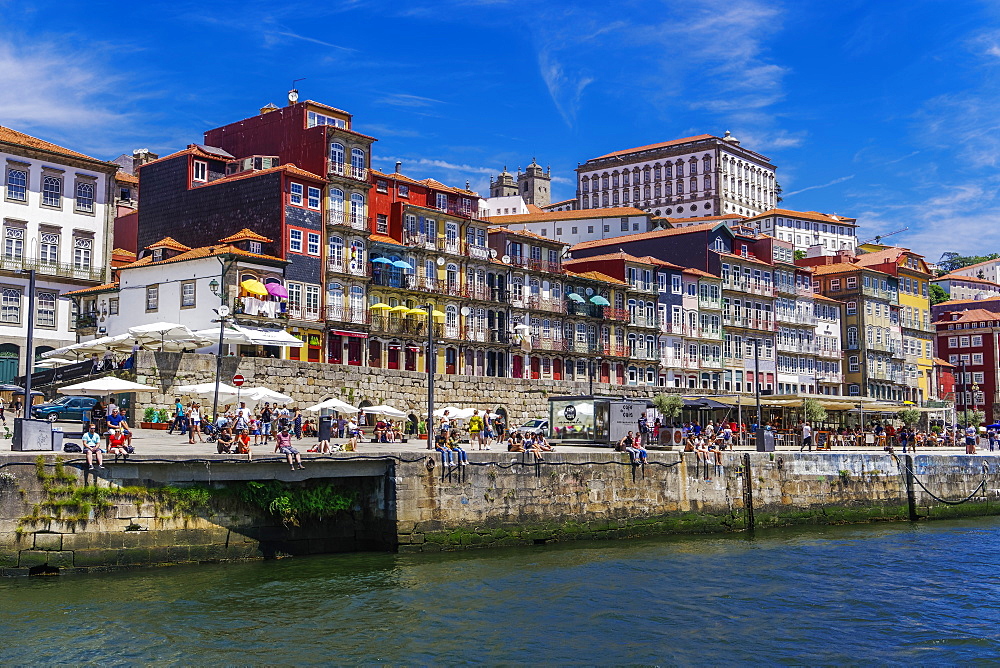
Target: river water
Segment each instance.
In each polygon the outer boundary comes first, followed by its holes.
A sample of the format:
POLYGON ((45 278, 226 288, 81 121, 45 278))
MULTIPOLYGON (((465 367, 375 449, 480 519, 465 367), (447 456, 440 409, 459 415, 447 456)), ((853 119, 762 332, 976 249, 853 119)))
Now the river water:
POLYGON ((418 665, 467 663, 506 664, 807 664, 962 663, 1000 660, 1000 581, 996 557, 1000 542, 1000 518, 962 521, 825 527, 759 532, 752 540, 740 535, 667 537, 660 539, 562 544, 515 549, 426 555, 353 554, 246 563, 150 569, 97 575, 0 580, 0 663, 231 664, 385 663, 418 665))

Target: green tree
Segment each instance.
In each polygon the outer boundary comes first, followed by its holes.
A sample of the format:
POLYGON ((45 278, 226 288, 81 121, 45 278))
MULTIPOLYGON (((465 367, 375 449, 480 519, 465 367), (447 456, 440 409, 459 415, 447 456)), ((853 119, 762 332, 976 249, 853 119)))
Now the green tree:
POLYGON ((775 187, 776 203, 780 205, 783 201, 783 190, 780 184, 776 180, 775 187))
POLYGON ((658 412, 666 418, 668 422, 674 423, 684 407, 684 400, 678 395, 674 395, 660 394, 654 397, 653 402, 654 406, 658 412))
POLYGON ((965 425, 980 426, 985 420, 985 413, 980 410, 965 410, 959 415, 963 420, 965 425))
POLYGON ((828 414, 826 409, 822 406, 818 400, 814 399, 806 399, 803 406, 803 410, 805 421, 813 424, 825 422, 828 414))
POLYGON ((950 300, 950 295, 939 285, 931 283, 929 293, 931 305, 938 304, 950 300))
POLYGON ((979 256, 963 256, 953 252, 944 252, 938 262, 938 266, 941 271, 948 273, 967 266, 990 260, 1000 259, 1000 254, 995 253, 979 256))
POLYGON ((802 259, 806 257, 806 251, 799 250, 795 250, 794 253, 794 259, 802 259))
POLYGON ((901 410, 896 413, 896 417, 908 428, 913 428, 919 421, 921 417, 921 414, 919 410, 911 408, 901 410))

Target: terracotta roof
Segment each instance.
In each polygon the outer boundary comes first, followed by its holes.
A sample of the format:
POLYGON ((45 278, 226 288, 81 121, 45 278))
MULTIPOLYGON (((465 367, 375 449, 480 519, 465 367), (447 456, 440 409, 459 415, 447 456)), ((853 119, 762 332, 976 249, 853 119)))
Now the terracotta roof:
POLYGON ((371 234, 369 237, 369 241, 383 244, 399 246, 403 246, 403 244, 388 236, 380 234, 371 234))
POLYGON ((460 188, 449 186, 431 178, 420 180, 414 179, 397 172, 383 172, 372 168, 369 173, 374 176, 404 182, 423 187, 436 189, 463 195, 477 197, 479 196, 477 192, 460 188))
POLYGON ((571 250, 578 249, 582 249, 653 239, 710 230, 724 224, 716 222, 680 228, 661 230, 656 230, 648 232, 625 235, 605 239, 581 242, 573 246, 571 250))
POLYGON ((272 240, 254 232, 248 228, 244 228, 236 233, 225 238, 219 240, 219 243, 230 244, 242 241, 256 241, 264 243, 270 243, 272 240))
POLYGON ((94 294, 109 291, 117 290, 119 286, 118 282, 114 282, 105 284, 98 286, 62 293, 62 296, 83 296, 89 294, 94 294))
POLYGON ((284 172, 289 175, 311 180, 322 183, 326 183, 326 179, 320 176, 298 167, 292 163, 287 164, 260 170, 253 170, 241 172, 216 179, 203 184, 198 187, 206 187, 223 183, 228 183, 237 180, 256 177, 277 172, 284 172))
POLYGON ((826 265, 814 265, 814 273, 819 276, 828 274, 843 273, 860 270, 864 270, 886 275, 888 274, 872 268, 853 263, 835 263, 826 265))
POLYGON ((426 187, 427 184, 397 172, 389 173, 374 169, 370 169, 370 175, 377 177, 382 177, 393 180, 404 182, 422 187, 426 187))
POLYGON ((988 260, 976 263, 959 268, 953 271, 964 271, 975 267, 993 264, 1000 263, 1000 258, 996 259, 988 260))
POLYGON ((183 155, 192 155, 206 159, 225 162, 230 160, 219 155, 206 152, 199 148, 194 144, 190 144, 187 148, 138 166, 139 170, 152 164, 176 158, 183 155))
POLYGON ((693 268, 683 268, 682 273, 688 274, 692 274, 698 276, 717 279, 721 279, 721 277, 717 275, 697 269, 693 268))
POLYGON ((681 223, 705 221, 716 221, 734 219, 739 219, 744 220, 748 217, 737 214, 724 214, 726 215, 697 217, 677 218, 665 217, 657 218, 666 220, 672 224, 675 223, 681 223))
POLYGON ((746 262, 768 266, 771 266, 771 263, 760 259, 752 255, 745 256, 737 254, 717 251, 712 251, 717 253, 722 258, 729 258, 735 261, 746 262))
POLYGON ((853 226, 856 224, 856 219, 832 214, 826 214, 814 211, 802 212, 792 210, 780 209, 771 209, 760 214, 749 218, 746 220, 756 220, 773 216, 782 216, 827 223, 832 223, 840 225, 853 226))
POLYGON ((0 126, 0 142, 41 150, 66 156, 85 159, 90 161, 99 162, 109 165, 114 163, 108 163, 86 155, 18 131, 12 129, 4 126, 0 126))
POLYGON ((643 264, 657 264, 647 260, 622 251, 617 252, 568 260, 563 261, 563 266, 594 261, 619 260, 643 264))
POLYGON ((990 302, 991 303, 1000 301, 1000 296, 996 297, 981 299, 960 299, 950 300, 932 305, 932 309, 941 310, 946 307, 954 305, 960 305, 974 303, 990 302))
POLYGON ((954 368, 956 366, 941 358, 933 357, 932 362, 937 366, 942 366, 954 368))
POLYGON ((620 285, 627 285, 626 282, 596 271, 576 272, 568 270, 565 272, 571 276, 620 285))
POLYGON ((132 184, 133 185, 138 185, 139 181, 138 177, 133 175, 126 172, 119 171, 115 175, 115 181, 132 184))
POLYGON ((421 181, 421 183, 437 190, 443 190, 460 194, 474 196, 478 197, 478 193, 470 190, 449 186, 431 178, 421 181))
POLYGON ((491 224, 505 225, 520 222, 537 222, 615 217, 630 216, 649 216, 649 213, 636 208, 628 207, 616 207, 612 208, 587 209, 564 211, 543 211, 535 213, 499 216, 492 216, 490 220, 491 224))
POLYGON ((564 246, 567 246, 568 244, 555 239, 549 238, 527 230, 519 230, 508 228, 493 228, 488 230, 488 234, 500 233, 502 232, 507 234, 540 240, 547 242, 564 246))
POLYGON ((819 293, 813 293, 812 298, 815 299, 832 302, 842 305, 844 303, 840 300, 834 299, 826 296, 819 293))
POLYGON ((118 248, 112 249, 112 256, 115 257, 128 258, 132 258, 133 260, 137 257, 135 253, 124 249, 118 248))
POLYGON ((330 111, 345 115, 350 119, 353 115, 344 110, 322 103, 311 100, 304 100, 299 104, 306 105, 310 105, 320 107, 330 111))
POLYGON ((252 260, 262 260, 289 264, 286 260, 273 256, 248 252, 231 245, 219 245, 203 247, 188 250, 170 258, 154 262, 150 254, 131 264, 122 266, 119 270, 152 266, 157 266, 172 263, 223 255, 232 255, 252 260))
POLYGON ((175 240, 171 237, 165 237, 165 238, 147 246, 147 248, 151 249, 164 248, 181 251, 189 251, 191 248, 175 240))
POLYGON ((1000 288, 1000 284, 976 277, 965 276, 953 273, 932 279, 931 282, 944 281, 966 281, 974 283, 984 284, 1000 288))
POLYGON ((526 203, 526 207, 530 213, 540 213, 545 211, 542 208, 535 204, 531 203, 526 203))
POLYGON ((980 322, 1000 320, 1000 313, 990 311, 986 309, 971 309, 966 311, 952 312, 960 314, 958 318, 949 318, 939 320, 932 324, 946 324, 960 322, 980 322))
POLYGON ((592 159, 597 160, 636 152, 668 147, 713 138, 713 135, 705 134, 679 139, 622 150, 612 152, 592 159))

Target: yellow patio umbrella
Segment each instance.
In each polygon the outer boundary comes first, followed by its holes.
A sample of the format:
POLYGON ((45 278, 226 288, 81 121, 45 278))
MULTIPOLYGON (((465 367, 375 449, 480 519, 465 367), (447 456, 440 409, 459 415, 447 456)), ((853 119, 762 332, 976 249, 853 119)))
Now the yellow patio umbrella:
POLYGON ((270 294, 263 283, 255 279, 249 279, 241 282, 241 287, 249 293, 261 296, 269 296, 270 294))
POLYGON ((433 317, 438 318, 446 318, 445 313, 437 310, 433 310, 432 313, 433 317))
POLYGON ((390 312, 395 313, 402 313, 409 312, 410 309, 408 307, 401 305, 400 305, 390 309, 390 312))
POLYGON ((379 302, 369 306, 369 310, 387 310, 392 308, 387 304, 379 302))
POLYGON ((408 309, 403 315, 410 316, 426 316, 426 311, 422 309, 408 309))

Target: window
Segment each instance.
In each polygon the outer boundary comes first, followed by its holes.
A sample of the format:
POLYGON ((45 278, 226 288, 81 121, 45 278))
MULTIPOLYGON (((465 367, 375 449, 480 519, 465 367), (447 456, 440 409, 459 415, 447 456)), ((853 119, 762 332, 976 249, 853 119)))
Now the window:
POLYGON ((303 206, 303 200, 304 188, 302 184, 294 183, 290 183, 290 204, 297 206, 303 206))
POLYGON ((330 146, 330 171, 339 174, 344 174, 345 158, 345 149, 342 144, 334 142, 330 146))
POLYGON ((982 335, 973 335, 971 338, 971 347, 982 347, 983 343, 982 335))
POLYGON ((399 197, 404 198, 408 198, 409 194, 409 190, 408 185, 402 184, 398 184, 398 193, 399 197))
POLYGON ((146 311, 154 311, 158 309, 158 285, 151 285, 146 287, 146 311))
POLYGON ((571 228, 571 234, 575 235, 578 234, 578 228, 574 226, 574 227, 571 228))
POLYGON ((354 178, 361 179, 365 179, 367 175, 365 167, 365 162, 366 156, 364 151, 360 149, 354 148, 351 152, 351 174, 354 178))
POLYGON ((293 229, 288 233, 290 234, 289 241, 289 251, 302 253, 303 234, 302 231, 293 229))
POLYGON ((308 198, 307 202, 308 208, 315 210, 319 210, 321 201, 321 192, 320 188, 313 187, 309 187, 307 192, 308 198))
POLYGON ((350 213, 351 219, 351 226, 357 229, 364 229, 366 216, 365 207, 365 195, 357 193, 352 193, 351 198, 351 209, 350 213))
POLYGON ((0 321, 8 323, 20 323, 20 318, 21 292, 17 289, 11 288, 4 288, 0 297, 0 321))
POLYGON ((307 245, 306 252, 310 255, 318 256, 320 253, 320 234, 310 232, 307 236, 307 245))
POLYGON ((297 311, 301 309, 302 299, 302 285, 299 283, 288 283, 286 287, 288 294, 287 302, 289 310, 297 311))
POLYGON ((329 215, 330 223, 335 224, 340 224, 344 222, 344 191, 334 188, 329 191, 329 215))
POLYGON ((195 296, 195 281, 186 281, 181 284, 181 308, 191 308, 196 305, 195 296))
MULTIPOLYGON (((972 353, 972 364, 980 365, 983 364, 983 353, 972 353)), ((978 383, 983 381, 979 380, 978 383)))
POLYGON ((846 305, 846 313, 849 315, 855 315, 857 312, 857 302, 849 301, 846 305))
POLYGON ((109 298, 109 315, 115 315, 119 314, 119 298, 109 298))
POLYGON ((383 179, 378 179, 376 185, 377 192, 382 193, 388 193, 388 182, 383 179))
POLYGON ((594 232, 594 226, 588 226, 588 234, 593 234, 594 232))
POLYGON ((56 323, 56 296, 54 293, 40 292, 37 295, 37 307, 36 316, 37 324, 42 327, 55 327, 56 323))
POLYGON ((447 195, 442 193, 436 193, 435 198, 436 208, 443 211, 447 209, 447 195))
POLYGON ((74 269, 90 270, 92 263, 93 239, 87 238, 74 238, 74 269))
POLYGON ((95 190, 94 184, 89 183, 79 183, 76 189, 76 202, 75 206, 76 210, 80 212, 90 213, 94 212, 95 190))
POLYGON ((346 121, 333 117, 318 113, 310 110, 307 114, 307 129, 319 125, 328 125, 346 129, 346 121))
POLYGON ((319 312, 320 294, 320 286, 308 284, 305 287, 305 310, 306 314, 312 317, 318 316, 319 312))
POLYGON ((193 164, 193 181, 200 182, 207 182, 207 162, 195 160, 193 164))
POLYGON ((376 214, 376 233, 387 234, 388 230, 387 214, 376 214))
POLYGON ((6 227, 5 232, 4 259, 19 260, 23 257, 23 244, 25 230, 21 228, 6 227))
POLYGON ((262 252, 262 243, 258 241, 248 241, 248 250, 250 253, 261 254, 262 252))
POLYGON ((62 181, 61 177, 47 176, 43 178, 42 206, 57 207, 61 207, 62 181))
POLYGON ((27 171, 20 169, 8 169, 7 176, 7 185, 6 198, 12 201, 27 202, 27 171))

